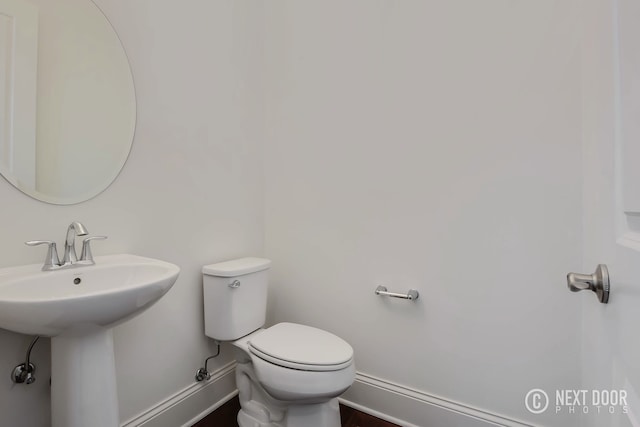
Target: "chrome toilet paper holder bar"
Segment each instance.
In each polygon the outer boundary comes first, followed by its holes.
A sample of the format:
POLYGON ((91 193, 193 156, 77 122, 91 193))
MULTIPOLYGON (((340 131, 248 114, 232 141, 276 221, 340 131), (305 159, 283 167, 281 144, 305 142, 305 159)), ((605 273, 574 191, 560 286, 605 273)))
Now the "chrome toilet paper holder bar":
POLYGON ((390 292, 388 290, 385 286, 379 285, 375 290, 375 294, 377 295, 403 299, 414 301, 419 298, 419 293, 416 289, 411 289, 405 294, 390 292))

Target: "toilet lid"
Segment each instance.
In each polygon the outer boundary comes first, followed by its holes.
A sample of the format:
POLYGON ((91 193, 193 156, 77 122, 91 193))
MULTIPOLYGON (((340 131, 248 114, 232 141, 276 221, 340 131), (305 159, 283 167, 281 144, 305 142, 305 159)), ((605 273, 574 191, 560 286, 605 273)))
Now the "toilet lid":
POLYGON ((249 350, 255 355, 271 363, 289 368, 316 371, 330 371, 343 369, 352 363, 353 349, 346 341, 324 330, 302 325, 290 323, 280 323, 263 331, 249 341, 249 350))

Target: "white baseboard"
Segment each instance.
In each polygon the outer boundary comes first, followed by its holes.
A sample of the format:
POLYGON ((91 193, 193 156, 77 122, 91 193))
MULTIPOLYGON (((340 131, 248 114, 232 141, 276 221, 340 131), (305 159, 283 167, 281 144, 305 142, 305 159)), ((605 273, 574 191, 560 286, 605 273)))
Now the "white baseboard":
POLYGON ((355 381, 351 388, 341 396, 340 400, 348 406, 390 422, 406 427, 446 427, 450 426, 463 427, 484 427, 493 426, 516 427, 533 427, 529 424, 451 401, 362 373, 357 373, 355 381))
POLYGON ((235 382, 235 362, 231 362, 212 373, 210 381, 195 383, 187 387, 155 406, 122 424, 122 427, 190 427, 205 416, 232 398, 237 394, 235 382))
MULTIPOLYGON (((404 427, 487 427, 491 426, 514 427, 532 427, 532 425, 435 396, 362 373, 357 373, 354 384, 340 398, 341 402, 363 412, 404 427)), ((141 414, 124 423, 121 427, 172 427, 176 426, 189 427, 232 398, 237 394, 235 382, 235 362, 231 362, 213 373, 211 380, 201 383, 194 383, 141 414)))

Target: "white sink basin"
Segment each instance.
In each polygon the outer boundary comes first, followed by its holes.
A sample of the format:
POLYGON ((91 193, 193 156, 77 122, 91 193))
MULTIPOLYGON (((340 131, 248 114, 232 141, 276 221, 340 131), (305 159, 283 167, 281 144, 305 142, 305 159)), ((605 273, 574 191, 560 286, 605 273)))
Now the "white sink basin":
POLYGON ((0 269, 0 328, 26 334, 51 336, 51 397, 52 427, 114 427, 120 424, 118 406, 112 326, 131 318, 140 313, 158 300, 172 287, 180 271, 179 267, 169 263, 139 256, 123 254, 95 257, 95 265, 41 272, 42 264, 37 264, 0 269))
POLYGON ((131 318, 150 306, 166 293, 177 279, 180 269, 175 265, 165 262, 133 255, 122 254, 95 257, 96 265, 51 271, 41 271, 42 265, 37 264, 0 269, 0 328, 31 335, 55 336, 70 328, 85 325, 111 326, 131 318))

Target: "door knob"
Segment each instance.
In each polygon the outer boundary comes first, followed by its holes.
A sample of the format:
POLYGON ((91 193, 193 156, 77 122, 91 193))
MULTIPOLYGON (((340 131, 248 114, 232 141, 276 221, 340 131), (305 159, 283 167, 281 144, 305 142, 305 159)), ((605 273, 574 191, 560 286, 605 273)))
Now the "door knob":
POLYGON ((587 274, 571 273, 567 274, 567 285, 572 292, 576 292, 584 290, 591 290, 595 292, 600 302, 605 304, 608 303, 610 288, 609 274, 606 265, 600 263, 593 274, 587 274))

